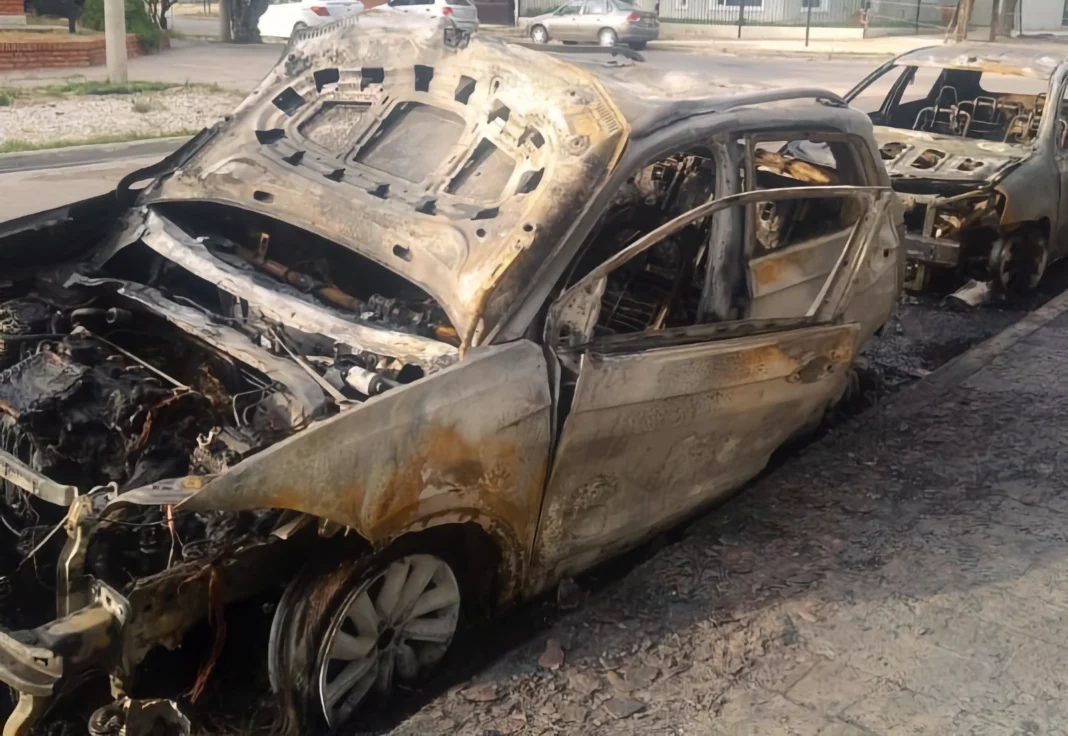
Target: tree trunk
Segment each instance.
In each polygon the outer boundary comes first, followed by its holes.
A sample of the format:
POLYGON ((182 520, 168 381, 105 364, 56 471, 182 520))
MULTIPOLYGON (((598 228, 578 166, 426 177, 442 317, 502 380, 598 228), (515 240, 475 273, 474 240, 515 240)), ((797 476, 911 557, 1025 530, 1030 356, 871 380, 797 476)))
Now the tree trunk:
POLYGON ((219 4, 220 20, 220 37, 223 42, 232 42, 233 38, 230 15, 230 9, 232 0, 220 0, 219 4))
POLYGON ((260 43, 261 39, 258 30, 258 21, 269 5, 269 0, 228 0, 232 40, 236 43, 260 43))
POLYGON ((968 29, 971 19, 974 4, 974 0, 959 0, 956 10, 955 15, 954 37, 957 42, 961 42, 967 39, 968 29))

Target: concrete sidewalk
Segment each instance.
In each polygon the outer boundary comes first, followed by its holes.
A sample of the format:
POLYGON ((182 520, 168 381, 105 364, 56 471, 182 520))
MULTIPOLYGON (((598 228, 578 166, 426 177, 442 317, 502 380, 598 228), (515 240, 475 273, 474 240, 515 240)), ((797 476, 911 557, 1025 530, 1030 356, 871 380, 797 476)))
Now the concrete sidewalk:
POLYGON ((1068 381, 1068 295, 1063 295, 879 407, 840 427, 677 535, 683 537, 587 599, 585 604, 481 674, 476 690, 455 689, 426 705, 395 733, 423 736, 430 733, 717 734, 808 734, 824 736, 1065 734, 1068 730, 1068 381), (566 665, 550 672, 536 663, 552 638, 566 651, 566 665))
MULTIPOLYGON (((250 91, 258 84, 277 61, 284 49, 280 44, 247 45, 197 42, 173 40, 171 49, 161 53, 137 57, 129 61, 129 77, 131 81, 157 81, 161 82, 215 84, 221 87, 246 92, 250 91)), ((107 77, 106 67, 82 67, 15 71, 0 73, 0 86, 42 86, 68 80, 105 81, 107 77)))

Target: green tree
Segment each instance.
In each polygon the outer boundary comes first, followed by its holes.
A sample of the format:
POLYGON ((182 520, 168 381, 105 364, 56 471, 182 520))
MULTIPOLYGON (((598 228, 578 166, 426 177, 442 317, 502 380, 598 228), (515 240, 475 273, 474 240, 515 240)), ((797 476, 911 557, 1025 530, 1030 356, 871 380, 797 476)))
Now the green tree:
MULTIPOLYGON (((144 0, 125 0, 125 17, 127 33, 135 33, 143 47, 158 50, 162 33, 159 26, 150 15, 144 0)), ((86 0, 80 20, 81 24, 88 29, 104 31, 104 0, 86 0)))

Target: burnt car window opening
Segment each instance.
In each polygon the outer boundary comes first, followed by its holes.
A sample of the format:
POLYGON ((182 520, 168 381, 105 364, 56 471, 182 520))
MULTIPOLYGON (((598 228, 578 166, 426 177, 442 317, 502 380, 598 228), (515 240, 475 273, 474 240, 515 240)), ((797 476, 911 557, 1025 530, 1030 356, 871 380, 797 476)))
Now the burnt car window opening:
MULTIPOLYGON (((603 296, 597 335, 655 330, 695 323, 701 293, 703 273, 701 266, 708 234, 708 222, 688 228, 612 273, 603 296)), ((675 154, 643 168, 628 180, 615 197, 594 235, 586 242, 567 285, 575 284, 591 271, 643 235, 712 198, 715 191, 715 162, 707 150, 675 154)))
MULTIPOLYGON (((861 200, 840 196, 773 199, 730 208, 745 216, 744 232, 734 233, 726 250, 747 271, 739 317, 775 319, 805 317, 830 276, 864 211, 861 200)), ((607 276, 594 329, 584 339, 658 331, 693 325, 709 320, 701 314, 701 301, 717 301, 704 292, 714 217, 705 217, 690 224, 609 271, 607 276)), ((621 189, 576 264, 567 284, 573 285, 626 248, 664 224, 713 200, 716 189, 715 159, 706 151, 690 151, 672 155, 640 170, 621 189)), ((741 177, 747 190, 781 190, 799 187, 863 184, 866 170, 854 144, 844 139, 790 139, 771 141, 760 137, 739 141, 749 153, 741 177)), ((719 213, 727 222, 731 213, 719 213)))
MULTIPOLYGON (((760 141, 752 143, 750 150, 752 185, 749 189, 780 189, 801 186, 820 186, 855 185, 863 181, 863 165, 858 159, 855 149, 846 141, 799 139, 792 140, 760 141)), ((754 237, 750 252, 753 257, 759 257, 770 252, 836 234, 839 249, 844 246, 848 232, 861 216, 855 200, 830 197, 796 200, 759 202, 754 206, 752 230, 754 237)))
POLYGON ((888 95, 880 111, 873 115, 876 123, 892 127, 995 142, 1032 143, 1044 112, 1048 82, 1044 80, 1022 75, 1003 74, 975 69, 961 69, 920 66, 891 67, 857 96, 862 109, 871 109, 875 89, 885 89, 890 81, 888 95))

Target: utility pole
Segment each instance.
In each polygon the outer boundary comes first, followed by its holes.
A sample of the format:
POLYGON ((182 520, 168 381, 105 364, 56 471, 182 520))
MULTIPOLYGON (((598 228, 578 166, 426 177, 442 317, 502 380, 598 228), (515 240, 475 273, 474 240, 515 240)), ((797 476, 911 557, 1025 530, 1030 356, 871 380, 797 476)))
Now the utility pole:
POLYGON ((128 79, 126 37, 125 8, 124 0, 104 0, 106 59, 108 78, 111 83, 126 83, 128 79))
POLYGON ((220 37, 223 42, 233 42, 233 37, 231 19, 231 0, 219 0, 220 26, 220 37))

